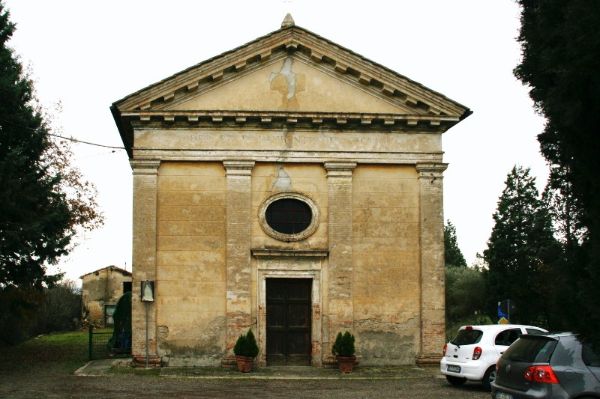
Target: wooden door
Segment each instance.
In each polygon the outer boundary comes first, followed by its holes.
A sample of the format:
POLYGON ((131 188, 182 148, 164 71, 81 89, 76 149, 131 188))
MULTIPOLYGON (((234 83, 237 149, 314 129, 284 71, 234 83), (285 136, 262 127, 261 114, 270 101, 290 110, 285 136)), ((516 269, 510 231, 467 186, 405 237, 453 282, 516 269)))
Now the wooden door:
POLYGON ((311 351, 311 299, 312 279, 285 279, 273 278, 266 280, 267 324, 267 364, 272 365, 310 365, 311 351))

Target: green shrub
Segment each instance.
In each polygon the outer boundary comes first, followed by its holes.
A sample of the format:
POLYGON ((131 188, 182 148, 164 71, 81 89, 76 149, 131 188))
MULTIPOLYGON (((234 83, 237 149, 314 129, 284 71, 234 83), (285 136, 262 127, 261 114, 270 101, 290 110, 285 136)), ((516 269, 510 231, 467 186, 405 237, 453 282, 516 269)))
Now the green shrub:
POLYGON ((235 355, 240 356, 252 357, 253 358, 258 355, 259 349, 254 335, 251 329, 245 334, 241 334, 237 340, 233 350, 235 355))
POLYGON ((446 267, 445 271, 446 281, 446 320, 447 336, 452 339, 461 325, 472 324, 490 324, 494 322, 485 313, 485 304, 487 299, 486 286, 484 275, 480 269, 467 267, 446 267))
POLYGON ((340 332, 337 334, 335 342, 332 348, 332 354, 336 356, 353 356, 355 353, 355 337, 347 331, 343 334, 340 332))
POLYGON ((74 282, 70 281, 63 281, 48 288, 37 289, 33 288, 19 288, 12 286, 0 287, 0 344, 15 345, 33 336, 60 331, 70 331, 75 330, 80 326, 81 304, 81 295, 74 282))
POLYGON ((63 281, 52 287, 44 290, 45 296, 44 301, 37 311, 34 330, 31 331, 31 335, 45 334, 53 332, 64 331, 73 331, 78 329, 80 325, 81 311, 81 293, 74 281, 63 281))

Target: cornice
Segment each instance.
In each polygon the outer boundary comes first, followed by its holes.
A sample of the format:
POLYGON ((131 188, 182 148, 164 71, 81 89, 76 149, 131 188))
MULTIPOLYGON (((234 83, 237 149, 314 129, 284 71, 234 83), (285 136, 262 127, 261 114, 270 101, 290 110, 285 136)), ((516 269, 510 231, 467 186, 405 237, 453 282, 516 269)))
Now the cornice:
POLYGON ((160 127, 172 127, 175 122, 181 125, 204 126, 260 126, 264 127, 301 126, 317 128, 330 127, 365 130, 415 129, 428 129, 435 132, 443 132, 459 121, 459 117, 453 116, 431 115, 418 115, 359 113, 298 112, 270 111, 245 111, 217 110, 195 111, 149 111, 134 111, 121 113, 121 117, 137 127, 149 126, 160 127))
POLYGON ((340 162, 346 162, 378 164, 414 165, 419 162, 440 162, 443 157, 443 152, 423 153, 413 153, 409 152, 395 153, 386 152, 342 151, 280 151, 238 150, 170 149, 134 149, 133 155, 137 158, 153 157, 166 161, 213 161, 220 162, 237 158, 258 159, 262 162, 309 163, 340 162))
POLYGON ((324 258, 328 256, 329 252, 327 249, 301 249, 297 250, 293 249, 279 249, 259 248, 255 248, 251 250, 252 255, 259 258, 274 258, 287 257, 320 258, 324 258))

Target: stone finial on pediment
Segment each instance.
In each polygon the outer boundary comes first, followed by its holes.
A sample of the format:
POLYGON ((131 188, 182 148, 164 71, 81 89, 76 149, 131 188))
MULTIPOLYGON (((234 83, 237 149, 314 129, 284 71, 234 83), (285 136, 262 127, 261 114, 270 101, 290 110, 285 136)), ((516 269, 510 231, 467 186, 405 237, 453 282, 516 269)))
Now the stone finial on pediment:
POLYGON ((281 29, 290 27, 295 26, 295 22, 293 18, 290 13, 287 13, 284 19, 281 24, 281 29))

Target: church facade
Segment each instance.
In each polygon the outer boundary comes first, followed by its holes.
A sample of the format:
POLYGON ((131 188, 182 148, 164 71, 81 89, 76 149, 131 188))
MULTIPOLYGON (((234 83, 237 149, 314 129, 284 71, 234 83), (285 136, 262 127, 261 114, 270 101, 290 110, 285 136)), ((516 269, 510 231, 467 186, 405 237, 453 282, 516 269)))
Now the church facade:
POLYGON ((365 365, 394 365, 438 361, 445 338, 444 318, 443 179, 442 133, 470 114, 468 108, 401 75, 294 24, 289 16, 278 30, 187 69, 115 102, 111 109, 128 154, 133 172, 133 358, 172 366, 230 364, 236 338, 251 328, 259 342, 258 364, 306 364, 321 366, 332 362, 331 347, 338 332, 349 331, 355 335, 358 359, 365 365), (153 281, 153 301, 143 303, 140 288, 142 281, 153 281))

